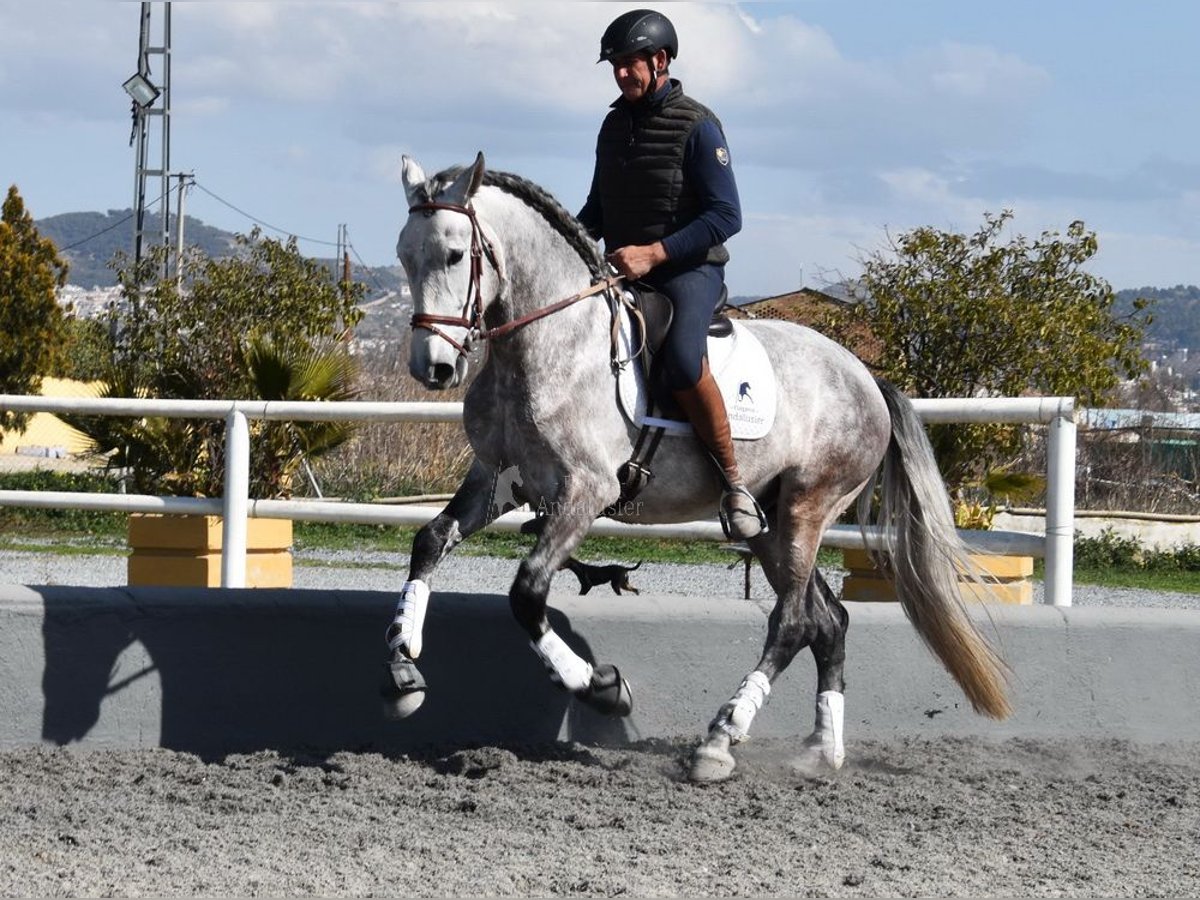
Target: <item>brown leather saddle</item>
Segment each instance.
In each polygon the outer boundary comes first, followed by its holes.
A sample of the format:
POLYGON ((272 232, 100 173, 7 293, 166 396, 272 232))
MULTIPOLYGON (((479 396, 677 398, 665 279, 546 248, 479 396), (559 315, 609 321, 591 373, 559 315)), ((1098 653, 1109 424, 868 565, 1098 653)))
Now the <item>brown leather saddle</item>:
MULTIPOLYGON (((686 419, 677 406, 663 380, 662 367, 659 363, 659 353, 674 318, 674 305, 669 297, 641 282, 625 285, 633 298, 630 308, 630 317, 633 323, 633 358, 643 369, 652 406, 661 417, 682 420, 686 419)), ((726 337, 733 333, 733 324, 726 313, 728 306, 728 289, 723 284, 720 299, 707 332, 710 337, 726 337)))
MULTIPOLYGON (((647 414, 666 419, 686 421, 686 417, 674 400, 665 382, 659 352, 673 321, 674 307, 670 298, 642 283, 625 285, 633 300, 625 300, 633 326, 631 364, 642 366, 648 393, 647 414)), ((650 464, 664 433, 663 427, 643 424, 640 429, 631 458, 620 467, 617 474, 621 485, 619 502, 605 511, 605 515, 614 515, 640 493, 653 477, 650 464)), ((723 286, 720 300, 708 330, 709 337, 726 337, 733 333, 733 324, 726 314, 728 295, 727 288, 723 286)), ((614 347, 617 323, 614 319, 614 347)))

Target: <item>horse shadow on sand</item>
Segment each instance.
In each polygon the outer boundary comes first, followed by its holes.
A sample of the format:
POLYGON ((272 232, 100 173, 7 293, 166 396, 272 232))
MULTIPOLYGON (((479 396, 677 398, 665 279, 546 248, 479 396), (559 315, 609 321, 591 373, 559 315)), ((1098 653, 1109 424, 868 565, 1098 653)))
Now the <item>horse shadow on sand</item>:
MULTIPOLYGON (((34 588, 44 600, 42 631, 44 646, 42 741, 58 745, 163 747, 209 758, 265 750, 320 756, 347 750, 394 754, 495 745, 536 746, 563 740, 610 745, 630 743, 628 724, 593 712, 553 685, 510 614, 507 596, 443 594, 430 606, 421 668, 429 685, 428 699, 414 715, 400 720, 386 718, 380 691, 385 630, 393 613, 396 595, 385 592, 210 590, 154 588, 96 589, 49 586, 34 588)), ((585 660, 594 660, 590 649, 562 611, 550 610, 551 625, 585 660)))

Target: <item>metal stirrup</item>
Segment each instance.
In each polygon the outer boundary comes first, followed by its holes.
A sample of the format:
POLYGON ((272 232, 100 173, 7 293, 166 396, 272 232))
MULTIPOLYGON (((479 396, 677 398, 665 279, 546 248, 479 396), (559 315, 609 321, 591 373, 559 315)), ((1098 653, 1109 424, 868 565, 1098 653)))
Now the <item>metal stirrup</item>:
POLYGON ((732 532, 730 512, 727 508, 727 501, 733 494, 739 494, 748 498, 753 506, 753 514, 759 525, 759 535, 769 532, 769 525, 764 512, 754 496, 743 485, 731 486, 722 496, 718 512, 720 523, 727 539, 732 540, 736 539, 732 532))

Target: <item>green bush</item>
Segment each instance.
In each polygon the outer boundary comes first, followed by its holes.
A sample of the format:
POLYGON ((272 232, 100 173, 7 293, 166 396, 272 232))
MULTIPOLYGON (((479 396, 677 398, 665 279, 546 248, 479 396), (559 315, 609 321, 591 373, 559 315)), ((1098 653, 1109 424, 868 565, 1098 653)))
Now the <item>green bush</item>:
MULTIPOLYGON (((59 256, 53 242, 41 236, 15 185, 10 188, 0 207, 0 393, 35 394, 39 392, 43 377, 50 372, 62 354, 65 316, 56 299, 56 291, 66 283, 67 265, 59 256)), ((30 417, 28 412, 0 411, 0 429, 24 430, 30 417)))
MULTIPOLYGON (((35 533, 39 531, 76 532, 82 534, 112 536, 124 534, 128 514, 121 512, 88 510, 27 508, 0 506, 0 526, 7 532, 35 533)), ((92 493, 116 493, 119 489, 118 480, 105 473, 66 473, 47 470, 36 470, 27 472, 0 473, 0 490, 77 492, 92 493)))
POLYGON ((1178 572, 1200 572, 1200 545, 1182 545, 1168 549, 1145 548, 1134 538, 1119 536, 1112 528, 1106 528, 1097 538, 1076 537, 1074 544, 1074 559, 1076 568, 1106 571, 1178 572))
MULTIPOLYGON (((158 247, 137 264, 120 257, 114 263, 126 300, 111 307, 105 329, 90 336, 100 341, 101 397, 292 401, 347 400, 355 396, 356 363, 348 348, 348 337, 361 315, 362 284, 333 284, 320 264, 301 255, 294 238, 283 244, 254 232, 248 237, 238 236, 234 255, 216 260, 191 249, 183 263, 186 277, 182 291, 174 278, 160 278, 167 252, 158 247)), ((211 419, 144 418, 62 415, 63 419, 90 438, 94 454, 126 473, 131 491, 153 495, 220 496, 224 480, 225 422, 211 419)), ((350 422, 256 421, 251 422, 250 492, 253 497, 289 497, 304 463, 343 444, 355 428, 350 422)))
POLYGON ((1074 544, 1075 566, 1095 569, 1134 568, 1141 566, 1141 545, 1135 540, 1118 535, 1111 528, 1107 528, 1097 538, 1087 538, 1076 536, 1074 544))
POLYGON ((1200 572, 1200 545, 1184 545, 1177 548, 1145 551, 1142 568, 1159 571, 1200 572))

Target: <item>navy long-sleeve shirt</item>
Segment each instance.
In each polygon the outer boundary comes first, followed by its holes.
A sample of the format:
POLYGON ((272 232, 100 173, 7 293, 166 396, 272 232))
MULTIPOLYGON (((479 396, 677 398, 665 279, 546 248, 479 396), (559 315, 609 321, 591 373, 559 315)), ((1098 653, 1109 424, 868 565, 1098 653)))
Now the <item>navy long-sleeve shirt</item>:
MULTIPOLYGON (((742 221, 740 202, 728 147, 723 134, 715 122, 706 119, 698 122, 689 135, 685 147, 682 165, 684 177, 692 187, 702 206, 700 214, 673 233, 663 238, 662 243, 670 260, 702 259, 710 248, 724 242, 741 230, 742 221)), ((577 217, 593 237, 599 239, 603 232, 603 215, 594 174, 588 198, 577 217)), ((670 90, 669 81, 654 97, 658 100, 670 90)), ((605 247, 610 252, 618 248, 605 247)))

